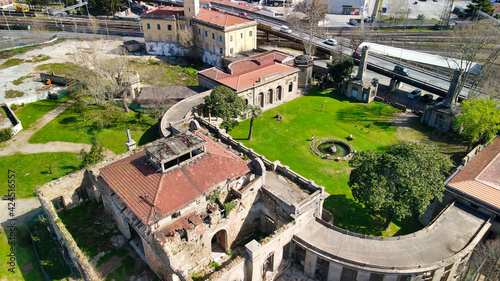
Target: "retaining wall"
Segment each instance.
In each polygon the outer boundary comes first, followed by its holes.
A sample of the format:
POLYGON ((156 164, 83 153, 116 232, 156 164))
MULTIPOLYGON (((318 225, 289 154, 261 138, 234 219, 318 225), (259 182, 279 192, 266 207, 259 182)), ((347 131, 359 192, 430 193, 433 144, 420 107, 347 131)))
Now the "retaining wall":
POLYGON ((11 126, 12 132, 12 136, 16 134, 23 129, 21 122, 13 112, 8 104, 6 104, 5 107, 6 110, 9 118, 12 123, 12 128, 11 126))

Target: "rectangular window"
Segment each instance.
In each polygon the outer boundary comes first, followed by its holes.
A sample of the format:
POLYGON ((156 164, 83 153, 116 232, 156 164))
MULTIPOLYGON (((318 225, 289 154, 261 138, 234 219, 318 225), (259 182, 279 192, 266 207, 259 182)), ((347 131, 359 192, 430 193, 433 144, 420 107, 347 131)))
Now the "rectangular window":
POLYGON ((382 274, 378 274, 372 273, 371 272, 369 281, 384 281, 384 275, 382 274))
POLYGON ((230 54, 232 55, 234 52, 233 48, 230 48, 230 54))
POLYGON ((212 33, 212 39, 215 39, 215 35, 216 34, 212 33))
POLYGON ((172 29, 172 25, 169 24, 168 26, 168 30, 171 31, 172 29))
POLYGON ((230 42, 234 41, 233 40, 233 36, 231 34, 230 38, 230 42))
POLYGON ((240 33, 240 39, 243 39, 243 33, 240 33))
POLYGON ((220 48, 220 54, 223 54, 223 48, 220 48))
POLYGON ((198 34, 201 35, 201 29, 198 29, 198 34))
POLYGON ((340 281, 356 281, 357 279, 357 270, 351 269, 347 267, 343 267, 340 281))
POLYGON ((249 31, 249 37, 252 37, 252 31, 249 31))
POLYGON ((147 23, 147 29, 151 29, 150 24, 151 23, 147 23))
POLYGON ((205 29, 204 33, 205 37, 208 37, 208 33, 205 29))
POLYGON ((160 30, 161 30, 161 28, 160 24, 157 24, 157 29, 160 30))
POLYGON ((317 260, 316 264, 315 277, 316 280, 326 280, 328 279, 329 263, 329 262, 325 260, 318 257, 317 260))
POLYGON ((179 211, 171 215, 172 218, 176 218, 180 216, 181 214, 181 212, 179 211))
POLYGON ((222 42, 222 35, 220 35, 219 38, 220 42, 222 42))
POLYGON ((60 210, 64 209, 64 205, 62 196, 57 198, 53 200, 52 201, 53 205, 56 210, 56 211, 60 211, 60 210))

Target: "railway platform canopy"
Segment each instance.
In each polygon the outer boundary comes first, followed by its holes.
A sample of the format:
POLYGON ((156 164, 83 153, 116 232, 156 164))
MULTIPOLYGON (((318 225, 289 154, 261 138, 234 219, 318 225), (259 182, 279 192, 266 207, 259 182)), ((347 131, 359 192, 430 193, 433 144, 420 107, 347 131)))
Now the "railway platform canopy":
MULTIPOLYGON (((431 66, 447 69, 449 68, 454 69, 459 69, 461 64, 465 66, 466 62, 460 62, 459 60, 422 52, 389 46, 375 43, 365 42, 360 45, 360 48, 366 45, 370 47, 370 53, 375 53, 381 55, 390 57, 396 59, 413 62, 426 65, 431 66)), ((470 72, 472 74, 477 74, 481 65, 473 62, 470 72)))

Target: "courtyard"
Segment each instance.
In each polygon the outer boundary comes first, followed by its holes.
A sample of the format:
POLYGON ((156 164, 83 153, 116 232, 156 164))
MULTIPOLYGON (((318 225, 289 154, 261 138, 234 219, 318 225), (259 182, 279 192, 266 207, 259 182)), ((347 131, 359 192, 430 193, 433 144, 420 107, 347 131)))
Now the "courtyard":
POLYGON ((386 104, 375 102, 368 104, 360 104, 336 93, 331 89, 320 91, 313 89, 307 95, 265 112, 254 121, 253 141, 246 141, 249 130, 249 119, 243 122, 230 133, 234 139, 253 149, 272 161, 278 160, 303 176, 323 185, 331 196, 325 200, 324 207, 333 214, 335 225, 348 230, 368 235, 383 236, 404 235, 415 231, 423 227, 416 218, 392 222, 389 231, 381 229, 384 219, 370 214, 363 205, 353 199, 350 189, 347 184, 350 172, 349 162, 326 160, 316 156, 310 148, 311 136, 315 134, 315 139, 330 137, 342 139, 348 141, 351 134, 354 138, 350 142, 356 151, 371 149, 383 152, 389 145, 404 141, 420 141, 436 145, 440 150, 455 161, 461 158, 466 148, 460 141, 433 141, 432 130, 422 125, 418 117, 405 113, 386 104), (274 118, 278 113, 283 116, 280 122, 274 118))

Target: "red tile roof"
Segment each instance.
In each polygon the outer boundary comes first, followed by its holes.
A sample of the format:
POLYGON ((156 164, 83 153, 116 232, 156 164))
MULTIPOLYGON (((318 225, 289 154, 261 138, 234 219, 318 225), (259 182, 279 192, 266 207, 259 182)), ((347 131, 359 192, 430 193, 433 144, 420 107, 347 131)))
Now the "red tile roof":
POLYGON ((489 205, 500 209, 500 137, 496 136, 490 144, 489 144, 462 168, 456 175, 452 177, 446 185, 489 205))
POLYGON ((227 179, 233 179, 247 174, 250 170, 246 162, 217 144, 199 132, 194 133, 205 140, 207 152, 203 155, 164 173, 159 172, 147 161, 145 150, 104 167, 101 171, 101 176, 109 186, 125 203, 144 224, 150 225, 162 218, 172 214, 187 205, 193 202, 199 197, 208 192, 214 185, 227 179))
POLYGON ((175 7, 169 6, 167 7, 160 7, 156 9, 154 9, 143 14, 142 16, 156 16, 160 17, 162 16, 166 16, 183 15, 184 13, 184 8, 182 7, 175 7))
POLYGON ((253 22, 253 20, 217 11, 205 9, 200 9, 199 13, 195 17, 196 20, 208 23, 214 25, 222 27, 227 27, 235 25, 253 22))
POLYGON ((250 57, 249 58, 231 63, 228 67, 231 72, 231 75, 217 68, 213 67, 198 73, 202 75, 214 80, 235 90, 238 90, 259 82, 262 77, 276 73, 279 73, 280 75, 292 72, 297 71, 297 68, 283 64, 281 62, 293 61, 293 56, 288 55, 277 51, 273 51, 250 57))

